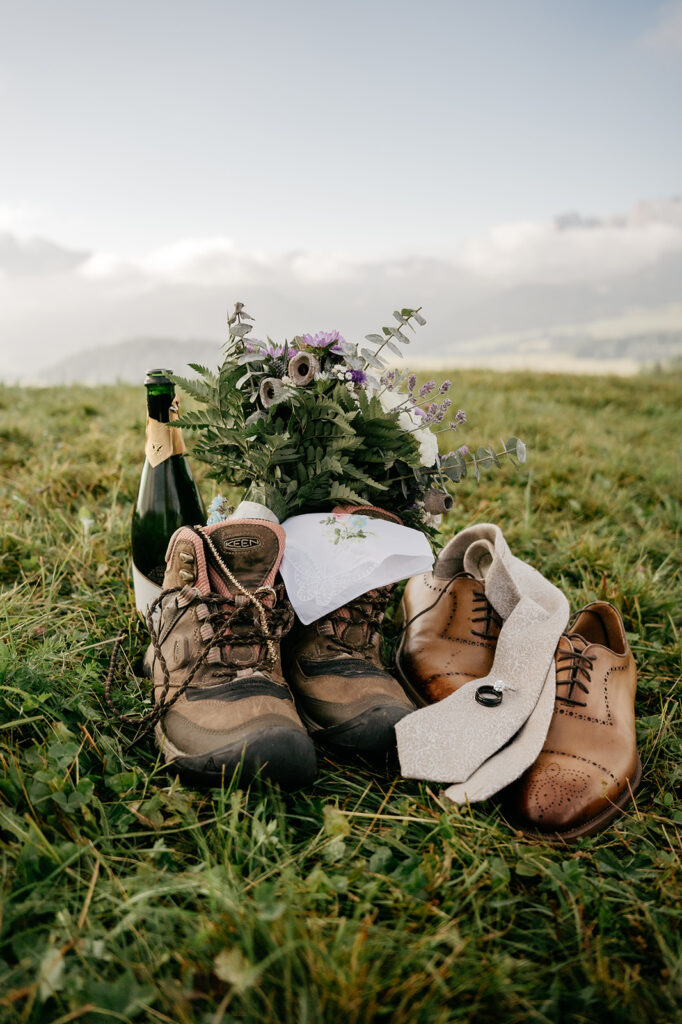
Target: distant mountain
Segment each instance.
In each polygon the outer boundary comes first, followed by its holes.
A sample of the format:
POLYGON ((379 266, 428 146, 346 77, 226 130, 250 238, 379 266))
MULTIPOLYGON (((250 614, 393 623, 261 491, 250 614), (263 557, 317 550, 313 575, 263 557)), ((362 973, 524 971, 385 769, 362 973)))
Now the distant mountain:
POLYGON ((98 384, 127 383, 142 383, 148 369, 162 367, 180 374, 192 375, 187 365, 190 361, 216 368, 220 361, 220 346, 213 342, 194 340, 183 341, 161 338, 138 338, 112 345, 84 350, 62 359, 41 371, 36 382, 50 385, 75 383, 98 384))
MULTIPOLYGON (((570 371, 603 372, 610 366, 617 372, 634 373, 638 366, 669 363, 682 358, 682 306, 665 308, 656 315, 649 310, 613 320, 597 320, 580 325, 513 331, 467 339, 442 348, 438 357, 415 350, 413 357, 407 356, 410 365, 419 368, 421 355, 424 365, 479 365, 507 367, 522 366, 544 370, 570 371)), ((187 364, 191 362, 217 368, 221 357, 221 346, 215 342, 196 340, 181 341, 167 338, 140 338, 98 348, 87 349, 59 361, 42 371, 30 382, 48 385, 79 383, 91 384, 142 383, 148 368, 163 367, 180 374, 193 375, 187 364)))

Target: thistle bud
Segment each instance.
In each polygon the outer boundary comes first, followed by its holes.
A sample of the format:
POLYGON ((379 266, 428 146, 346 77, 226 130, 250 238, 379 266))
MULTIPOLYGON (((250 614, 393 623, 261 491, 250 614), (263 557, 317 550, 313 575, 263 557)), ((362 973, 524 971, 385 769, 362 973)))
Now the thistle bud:
POLYGON ((268 409, 279 400, 282 394, 283 389, 280 379, 269 377, 262 380, 259 390, 259 394, 260 400, 264 408, 268 409))
POLYGON ((453 498, 445 492, 434 488, 431 488, 425 492, 424 501, 426 511, 434 515, 438 515, 450 512, 453 506, 453 498))
POLYGON ((295 386, 300 387, 305 387, 313 381, 320 368, 318 360, 314 355, 304 352, 299 352, 290 359, 288 366, 288 375, 295 386))

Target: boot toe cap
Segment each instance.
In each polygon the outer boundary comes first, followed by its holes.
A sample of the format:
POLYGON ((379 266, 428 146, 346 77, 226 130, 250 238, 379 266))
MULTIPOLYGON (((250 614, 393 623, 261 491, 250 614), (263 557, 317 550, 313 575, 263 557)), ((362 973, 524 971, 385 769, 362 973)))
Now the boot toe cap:
POLYGON ((404 703, 386 701, 367 708, 338 724, 314 733, 317 739, 341 753, 357 753, 370 759, 383 757, 396 753, 396 745, 395 724, 414 709, 404 703))
POLYGON ((166 761, 197 785, 226 785, 236 776, 241 785, 246 785, 257 775, 279 783, 284 790, 294 790, 310 784, 314 781, 317 771, 315 748, 309 736, 301 727, 282 717, 269 716, 249 723, 248 728, 220 730, 193 729, 191 737, 192 742, 187 742, 187 722, 182 722, 182 747, 178 742, 180 738, 174 731, 170 712, 164 724, 156 726, 156 739, 166 761))

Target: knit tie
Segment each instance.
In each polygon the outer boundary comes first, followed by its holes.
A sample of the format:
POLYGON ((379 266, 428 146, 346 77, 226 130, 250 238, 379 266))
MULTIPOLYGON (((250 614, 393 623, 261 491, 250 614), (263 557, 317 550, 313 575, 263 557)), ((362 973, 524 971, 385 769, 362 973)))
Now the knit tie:
POLYGON ((483 582, 486 596, 503 621, 490 674, 468 683, 442 701, 406 716, 395 726, 402 775, 452 784, 445 794, 456 803, 484 799, 511 783, 537 758, 546 737, 554 706, 555 688, 554 653, 569 616, 569 605, 564 595, 531 566, 511 554, 500 529, 492 524, 480 524, 458 533, 441 553, 434 569, 435 577, 448 579, 463 570, 483 582), (481 701, 483 686, 502 698, 498 703, 481 701))

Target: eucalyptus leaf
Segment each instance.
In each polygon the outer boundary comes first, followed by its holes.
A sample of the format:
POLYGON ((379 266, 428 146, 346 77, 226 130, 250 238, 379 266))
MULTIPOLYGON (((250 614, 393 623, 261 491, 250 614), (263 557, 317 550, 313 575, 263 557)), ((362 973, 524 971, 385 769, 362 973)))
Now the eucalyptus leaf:
POLYGON ((253 324, 238 323, 240 324, 235 324, 230 327, 230 336, 235 337, 242 338, 248 334, 253 328, 253 324))
POLYGON ((392 327, 387 329, 391 336, 403 344, 410 344, 410 339, 398 329, 392 327))
POLYGON ((497 467, 501 469, 501 463, 493 447, 488 445, 487 450, 492 460, 497 467))
POLYGON ((237 361, 239 365, 244 365, 253 362, 263 361, 263 353, 259 352, 247 353, 245 352, 238 357, 237 361))
POLYGON ((484 469, 488 469, 492 466, 493 462, 490 456, 488 449, 484 447, 479 447, 476 454, 477 462, 480 467, 484 469))
POLYGON ((369 365, 380 370, 385 369, 386 363, 366 348, 361 349, 361 354, 369 365))

